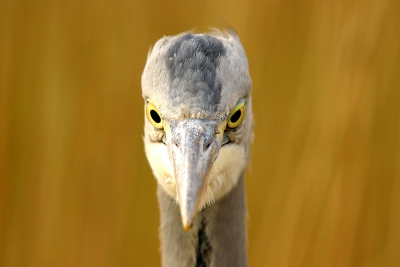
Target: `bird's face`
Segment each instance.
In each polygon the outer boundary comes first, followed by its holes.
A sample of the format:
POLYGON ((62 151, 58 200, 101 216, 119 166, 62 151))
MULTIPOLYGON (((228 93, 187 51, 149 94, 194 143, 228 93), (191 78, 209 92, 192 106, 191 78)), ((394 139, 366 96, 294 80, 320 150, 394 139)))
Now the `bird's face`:
POLYGON ((145 146, 146 154, 158 182, 167 193, 177 201, 180 207, 183 226, 186 230, 190 229, 196 212, 215 202, 229 192, 237 182, 247 162, 252 130, 251 98, 250 94, 251 86, 246 57, 237 37, 229 34, 213 36, 185 34, 159 40, 150 54, 142 78, 142 85, 145 102, 145 146))

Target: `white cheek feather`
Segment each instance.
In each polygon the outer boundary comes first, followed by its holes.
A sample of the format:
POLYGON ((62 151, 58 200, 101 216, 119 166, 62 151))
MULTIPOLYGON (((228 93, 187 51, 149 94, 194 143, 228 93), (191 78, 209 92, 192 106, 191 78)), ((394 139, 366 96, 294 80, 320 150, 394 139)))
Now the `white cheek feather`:
POLYGON ((220 199, 228 193, 237 183, 244 168, 246 164, 246 158, 244 149, 237 145, 232 144, 221 147, 219 154, 209 174, 208 179, 207 189, 202 198, 199 205, 199 210, 203 209, 208 206, 212 204, 216 201, 220 199))
MULTIPOLYGON (((229 192, 237 183, 246 163, 246 158, 244 149, 237 145, 232 144, 221 147, 219 154, 207 178, 207 187, 199 203, 199 210, 201 210, 217 201, 229 192)), ((172 164, 168 156, 167 145, 162 144, 146 142, 145 147, 146 154, 154 174, 159 184, 161 185, 168 195, 177 200, 178 204, 180 204, 177 195, 177 189, 172 164)))
POLYGON ((145 142, 145 151, 151 167, 156 178, 159 184, 163 187, 167 194, 176 199, 177 197, 176 181, 174 176, 173 167, 168 155, 167 146, 161 143, 157 143, 145 142))

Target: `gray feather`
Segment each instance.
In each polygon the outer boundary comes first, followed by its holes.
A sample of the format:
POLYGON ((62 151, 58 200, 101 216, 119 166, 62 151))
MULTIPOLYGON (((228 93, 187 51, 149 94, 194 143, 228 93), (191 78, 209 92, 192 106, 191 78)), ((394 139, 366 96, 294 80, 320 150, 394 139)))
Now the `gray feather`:
POLYGON ((207 107, 211 107, 213 112, 217 111, 215 106, 219 104, 221 97, 222 84, 217 75, 216 70, 219 63, 218 58, 225 55, 225 50, 222 42, 214 36, 202 35, 185 34, 176 39, 167 51, 165 59, 166 64, 169 71, 170 79, 169 99, 172 108, 181 105, 184 98, 186 104, 193 105, 201 103, 207 103, 207 107))
POLYGON ((239 98, 245 97, 247 102, 251 89, 251 81, 248 69, 248 64, 246 56, 239 39, 234 32, 215 32, 211 35, 203 34, 185 34, 163 38, 158 41, 150 52, 142 77, 142 89, 144 98, 151 98, 156 103, 159 110, 166 119, 173 120, 199 116, 203 118, 220 118, 224 120, 239 98))
POLYGON ((198 213, 195 219, 193 227, 189 232, 185 232, 182 228, 180 220, 179 208, 178 204, 165 193, 163 189, 159 186, 157 191, 161 214, 160 221, 161 222, 160 233, 162 256, 162 262, 164 267, 201 267, 196 264, 199 240, 199 232, 205 223, 205 234, 208 240, 211 251, 209 265, 202 265, 209 267, 244 267, 248 266, 247 262, 246 229, 246 205, 243 174, 236 187, 233 188, 230 193, 213 205, 198 213))

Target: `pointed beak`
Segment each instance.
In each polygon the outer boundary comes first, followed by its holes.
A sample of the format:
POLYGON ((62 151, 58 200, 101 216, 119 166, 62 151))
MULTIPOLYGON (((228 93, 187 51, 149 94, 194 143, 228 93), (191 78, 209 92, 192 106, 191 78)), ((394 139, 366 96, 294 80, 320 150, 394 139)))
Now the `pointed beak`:
POLYGON ((173 163, 175 177, 177 184, 177 192, 180 204, 181 217, 184 230, 188 231, 192 228, 193 221, 199 207, 200 201, 207 187, 208 175, 214 162, 218 155, 221 144, 221 138, 217 128, 217 122, 209 120, 191 119, 187 119, 177 122, 171 122, 169 132, 169 137, 167 142, 169 149, 170 158, 173 163))

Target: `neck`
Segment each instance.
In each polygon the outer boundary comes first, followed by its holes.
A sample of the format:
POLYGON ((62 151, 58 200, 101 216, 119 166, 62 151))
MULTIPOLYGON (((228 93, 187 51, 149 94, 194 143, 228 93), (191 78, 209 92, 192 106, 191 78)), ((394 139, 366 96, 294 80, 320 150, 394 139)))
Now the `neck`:
POLYGON ((247 266, 246 233, 246 209, 243 174, 237 184, 227 195, 212 205, 204 209, 196 215, 192 229, 188 233, 183 230, 181 222, 179 207, 175 200, 169 197, 159 185, 158 188, 158 196, 161 213, 161 221, 160 232, 162 256, 162 266, 167 267, 185 267, 189 266, 193 267, 240 266, 247 266))

